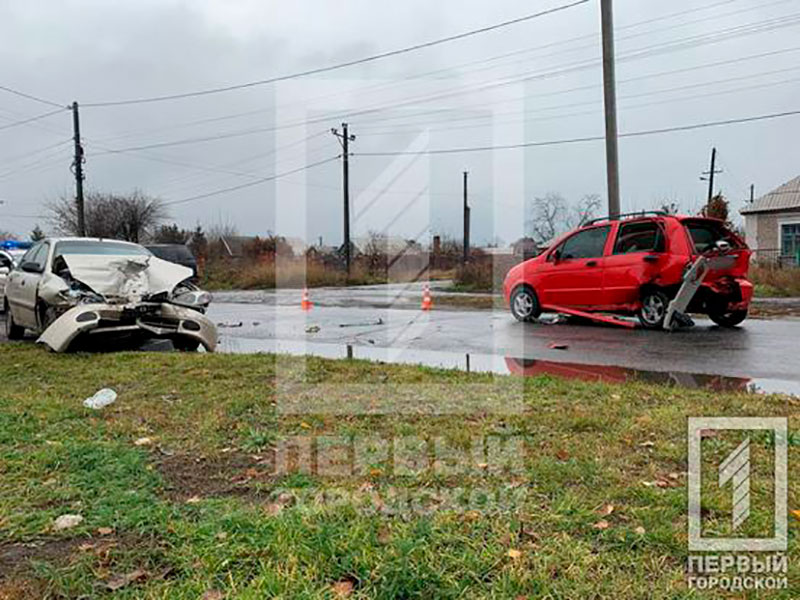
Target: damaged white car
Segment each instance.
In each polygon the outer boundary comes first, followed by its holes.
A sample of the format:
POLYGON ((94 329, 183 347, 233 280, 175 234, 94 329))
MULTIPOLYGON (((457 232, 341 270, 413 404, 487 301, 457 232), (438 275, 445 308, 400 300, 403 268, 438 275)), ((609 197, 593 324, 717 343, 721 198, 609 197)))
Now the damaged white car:
POLYGON ((6 313, 6 333, 9 339, 21 339, 26 329, 39 334, 39 341, 57 352, 63 352, 89 341, 101 338, 109 340, 164 338, 171 340, 175 348, 182 351, 195 351, 202 345, 210 353, 217 345, 217 328, 204 314, 211 300, 211 296, 191 283, 192 270, 157 258, 140 245, 126 242, 83 238, 45 239, 32 247, 8 276, 4 302, 6 313))

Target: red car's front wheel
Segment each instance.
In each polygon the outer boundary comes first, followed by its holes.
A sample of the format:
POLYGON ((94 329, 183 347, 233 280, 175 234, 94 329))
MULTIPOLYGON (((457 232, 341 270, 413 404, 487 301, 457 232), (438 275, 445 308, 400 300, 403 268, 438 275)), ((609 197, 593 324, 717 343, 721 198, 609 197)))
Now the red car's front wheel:
POLYGON ((538 299, 534 290, 528 286, 523 285, 516 288, 512 294, 510 300, 510 308, 513 315, 518 321, 525 322, 533 321, 541 315, 541 308, 538 299))

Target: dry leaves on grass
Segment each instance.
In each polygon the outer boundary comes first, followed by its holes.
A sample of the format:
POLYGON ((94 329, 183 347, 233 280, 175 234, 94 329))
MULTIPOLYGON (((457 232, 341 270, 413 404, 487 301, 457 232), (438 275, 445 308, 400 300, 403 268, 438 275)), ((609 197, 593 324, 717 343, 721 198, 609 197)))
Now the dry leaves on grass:
POLYGON ((513 548, 508 550, 507 554, 509 558, 514 559, 518 559, 522 556, 522 552, 520 550, 514 549, 513 548))
POLYGON ((614 505, 610 504, 604 504, 600 509, 596 511, 596 513, 602 516, 607 516, 613 513, 615 509, 614 505))
POLYGON ((600 530, 605 530, 610 528, 610 524, 609 522, 605 520, 601 520, 594 524, 593 528, 600 530))
POLYGON ((112 528, 106 527, 98 527, 96 531, 98 535, 105 536, 111 535, 115 532, 112 528))
POLYGON ((224 592, 217 590, 213 589, 205 592, 201 598, 201 600, 223 600, 225 596, 224 592))
POLYGON ((791 511, 791 513, 796 519, 800 520, 800 510, 795 510, 791 511))
POLYGON ((134 582, 142 580, 148 576, 147 572, 141 569, 137 569, 126 574, 114 576, 106 582, 106 588, 110 591, 115 591, 124 587, 134 582))
POLYGON ((54 531, 60 531, 76 527, 85 519, 80 515, 64 514, 55 519, 52 527, 54 531))
POLYGON ((351 595, 354 589, 354 585, 352 581, 348 580, 343 580, 333 584, 332 588, 335 595, 340 598, 347 597, 351 595))
POLYGON ((645 534, 646 532, 645 528, 640 526, 635 529, 635 533, 640 536, 645 534))

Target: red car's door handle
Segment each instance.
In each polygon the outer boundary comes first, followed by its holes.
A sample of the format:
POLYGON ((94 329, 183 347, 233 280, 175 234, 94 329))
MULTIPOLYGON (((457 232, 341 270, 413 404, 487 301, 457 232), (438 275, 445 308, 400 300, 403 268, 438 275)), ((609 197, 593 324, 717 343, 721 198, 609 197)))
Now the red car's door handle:
POLYGON ((651 255, 647 255, 642 259, 646 262, 650 263, 654 263, 658 261, 659 260, 658 256, 651 255))
POLYGON ((595 267, 598 265, 597 261, 591 260, 592 261, 588 261, 586 264, 587 267, 595 267))

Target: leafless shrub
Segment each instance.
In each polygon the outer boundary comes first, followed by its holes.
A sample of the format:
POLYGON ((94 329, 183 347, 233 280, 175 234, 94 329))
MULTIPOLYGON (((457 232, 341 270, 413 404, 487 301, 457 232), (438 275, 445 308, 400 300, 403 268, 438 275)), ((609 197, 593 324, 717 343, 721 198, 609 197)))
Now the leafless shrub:
MULTIPOLYGON (((148 196, 138 191, 125 195, 92 191, 86 195, 84 206, 86 234, 89 237, 99 237, 124 240, 134 242, 144 241, 167 216, 163 203, 160 199, 148 196)), ((54 229, 61 235, 79 235, 77 206, 73 198, 64 196, 49 204, 50 220, 54 229)))

